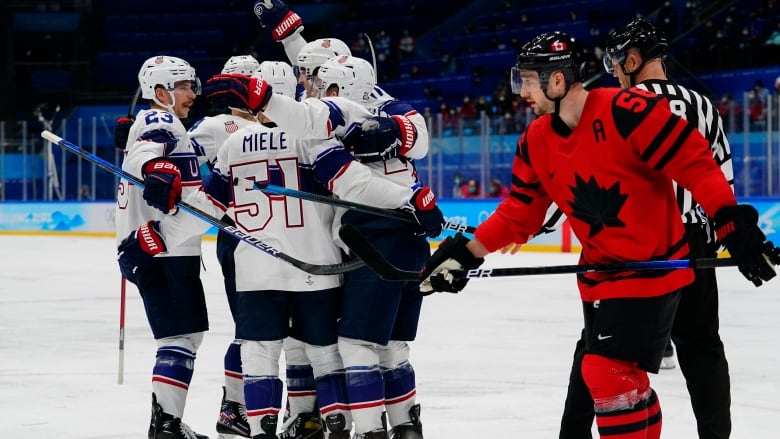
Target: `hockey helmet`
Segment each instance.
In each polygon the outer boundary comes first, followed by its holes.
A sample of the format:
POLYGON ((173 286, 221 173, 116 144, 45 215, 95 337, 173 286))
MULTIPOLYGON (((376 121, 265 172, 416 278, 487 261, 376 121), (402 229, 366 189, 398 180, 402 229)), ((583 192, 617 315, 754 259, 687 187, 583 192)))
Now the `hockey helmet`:
POLYGON ((257 77, 262 79, 271 85, 274 93, 281 94, 288 97, 295 98, 297 80, 292 68, 288 63, 277 61, 265 61, 259 64, 259 69, 252 76, 257 77))
POLYGON ((143 64, 138 74, 138 78, 141 89, 141 93, 142 98, 155 100, 160 106, 155 96, 155 88, 160 85, 167 90, 173 98, 172 93, 175 87, 175 83, 181 81, 192 81, 192 91, 198 96, 200 93, 200 81, 196 75, 195 70, 188 62, 180 58, 169 56, 160 55, 149 58, 143 64))
POLYGON ((605 52, 603 58, 603 63, 606 71, 610 74, 614 72, 615 65, 619 64, 625 61, 627 50, 633 47, 638 48, 642 56, 646 60, 666 56, 668 45, 667 39, 659 29, 651 22, 645 19, 639 18, 631 22, 622 29, 611 32, 608 37, 605 44, 605 52))
POLYGON ((352 56, 345 55, 331 58, 321 65, 317 74, 318 78, 322 81, 320 88, 322 95, 331 86, 335 84, 339 87, 339 96, 364 104, 368 102, 370 94, 372 93, 376 84, 373 68, 369 62, 363 59, 352 56))
POLYGON ((307 43, 302 47, 297 56, 297 65, 301 68, 305 68, 308 75, 312 75, 314 70, 323 64, 329 59, 336 56, 347 55, 352 55, 349 47, 341 40, 333 38, 324 38, 315 40, 307 43))
POLYGON ((231 56, 226 62, 221 72, 223 74, 238 73, 250 76, 258 70, 260 66, 259 61, 250 55, 231 56))
POLYGON ((580 69, 582 62, 582 56, 574 37, 567 33, 556 31, 541 34, 522 46, 517 56, 517 61, 512 70, 512 87, 514 93, 519 93, 520 71, 525 70, 530 70, 538 73, 540 82, 544 88, 552 73, 559 71, 563 72, 567 83, 572 83, 581 81, 580 69))

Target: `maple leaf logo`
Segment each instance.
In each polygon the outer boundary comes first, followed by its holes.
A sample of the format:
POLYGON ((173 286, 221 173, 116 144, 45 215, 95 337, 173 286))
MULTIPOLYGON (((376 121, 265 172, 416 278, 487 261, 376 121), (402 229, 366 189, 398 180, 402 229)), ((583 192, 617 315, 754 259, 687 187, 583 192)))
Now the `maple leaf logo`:
POLYGON ((575 199, 568 203, 573 210, 572 216, 585 222, 590 225, 589 238, 594 236, 606 227, 625 227, 625 223, 618 219, 618 215, 627 198, 627 194, 620 194, 619 183, 615 183, 611 188, 600 187, 592 175, 587 182, 581 177, 575 174, 576 186, 569 186, 575 199))

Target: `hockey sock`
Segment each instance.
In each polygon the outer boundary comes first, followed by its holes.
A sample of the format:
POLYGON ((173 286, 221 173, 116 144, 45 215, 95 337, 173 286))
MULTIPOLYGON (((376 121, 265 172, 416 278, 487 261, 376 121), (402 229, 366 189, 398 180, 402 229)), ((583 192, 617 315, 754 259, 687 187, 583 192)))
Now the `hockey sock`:
POLYGON ((355 427, 354 432, 359 434, 384 428, 381 421, 384 406, 384 383, 379 367, 379 356, 373 343, 347 338, 339 337, 338 348, 342 357, 346 372, 347 396, 355 427))
POLYGON ((414 370, 408 360, 391 369, 382 369, 382 373, 385 386, 385 403, 388 419, 389 426, 395 426, 412 422, 409 411, 415 403, 416 390, 414 370))
POLYGON ((188 390, 192 378, 195 356, 195 352, 180 346, 160 346, 157 351, 155 365, 153 369, 152 388, 163 411, 175 417, 182 418, 188 390))
POLYGON ((583 359, 582 368, 583 377, 593 397, 597 424, 600 437, 612 439, 657 439, 658 436, 649 435, 651 430, 660 434, 660 406, 650 385, 646 372, 637 368, 635 363, 617 360, 593 354, 586 354, 583 359))
POLYGON ((287 394, 289 409, 288 416, 292 418, 301 413, 306 413, 313 412, 316 408, 317 392, 312 367, 309 365, 298 365, 288 364, 286 369, 287 394))
POLYGON ((224 357, 225 391, 225 399, 244 404, 244 396, 240 350, 240 341, 234 340, 228 347, 224 357))
POLYGON ((247 414, 252 435, 264 433, 261 424, 263 418, 268 415, 278 415, 281 409, 283 386, 282 381, 276 377, 262 376, 252 376, 244 375, 244 386, 247 414))

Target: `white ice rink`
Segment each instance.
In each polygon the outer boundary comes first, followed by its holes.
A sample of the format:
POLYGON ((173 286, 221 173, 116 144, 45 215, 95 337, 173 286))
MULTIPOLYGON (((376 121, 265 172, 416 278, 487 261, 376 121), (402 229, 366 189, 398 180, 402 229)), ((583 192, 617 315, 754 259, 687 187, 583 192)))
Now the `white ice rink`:
MULTIPOLYGON (((22 236, 0 236, 0 437, 77 439, 96 438, 145 438, 150 416, 151 371, 156 350, 136 288, 128 283, 124 385, 117 385, 120 281, 113 238, 22 236)), ((418 394, 426 438, 556 438, 568 376, 571 352, 581 329, 580 305, 573 275, 550 275, 496 279, 473 280, 460 295, 438 294, 425 299, 418 339, 412 345, 412 361, 417 373, 418 394)), ((780 438, 780 342, 780 279, 757 290, 733 268, 719 269, 721 289, 721 331, 731 369, 733 439, 780 438)), ((224 295, 220 271, 214 255, 214 242, 204 242, 206 272, 202 275, 207 294, 211 327, 199 352, 184 419, 197 431, 217 437, 214 429, 223 383, 223 352, 232 338, 232 324, 224 295)), ((695 423, 680 370, 675 368, 650 377, 659 395, 663 412, 663 439, 696 438, 695 423)), ((493 266, 528 266, 576 263, 576 254, 522 253, 516 256, 492 255, 487 262, 493 266)))

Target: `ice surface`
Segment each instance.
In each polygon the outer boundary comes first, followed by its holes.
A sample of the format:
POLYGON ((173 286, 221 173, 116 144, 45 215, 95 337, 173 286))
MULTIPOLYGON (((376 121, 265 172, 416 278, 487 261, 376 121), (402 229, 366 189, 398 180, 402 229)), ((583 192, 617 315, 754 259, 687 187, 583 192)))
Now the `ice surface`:
MULTIPOLYGON (((110 238, 59 236, 0 236, 2 267, 0 278, 0 436, 10 438, 141 438, 146 436, 150 413, 151 372, 156 346, 146 323, 141 301, 134 286, 128 283, 124 385, 117 385, 120 277, 115 258, 115 242, 110 238)), ((580 305, 573 274, 473 280, 460 295, 438 294, 426 298, 417 341, 412 344, 412 361, 415 367, 426 438, 556 438, 569 370, 571 352, 581 329, 580 305)), ((732 389, 733 438, 776 438, 780 413, 780 304, 779 279, 757 290, 733 268, 723 268, 718 271, 721 288, 721 329, 731 369, 732 389)), ((216 437, 214 427, 221 397, 224 352, 233 333, 213 241, 203 244, 206 271, 203 275, 212 326, 200 349, 184 419, 197 431, 216 437)), ((663 405, 663 438, 681 439, 696 438, 695 423, 680 368, 650 376, 663 405)), ((487 259, 490 266, 523 266, 575 264, 576 254, 524 253, 515 256, 493 255, 487 259)))

